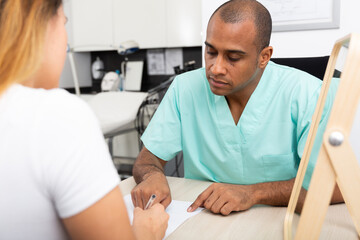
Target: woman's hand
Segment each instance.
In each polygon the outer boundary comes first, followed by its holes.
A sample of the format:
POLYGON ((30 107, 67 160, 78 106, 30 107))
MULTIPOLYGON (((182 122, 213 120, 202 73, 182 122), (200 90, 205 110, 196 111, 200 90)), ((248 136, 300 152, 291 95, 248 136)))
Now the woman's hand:
POLYGON ((164 238, 166 230, 168 225, 169 215, 165 211, 164 206, 158 203, 146 210, 144 210, 138 207, 134 208, 134 213, 133 228, 136 239, 147 240, 160 240, 164 238))

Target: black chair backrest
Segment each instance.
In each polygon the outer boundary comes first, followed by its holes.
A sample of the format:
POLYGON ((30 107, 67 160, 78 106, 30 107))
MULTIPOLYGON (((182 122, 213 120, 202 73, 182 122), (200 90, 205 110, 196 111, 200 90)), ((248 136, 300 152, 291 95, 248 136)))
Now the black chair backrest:
POLYGON ((272 58, 271 60, 276 63, 296 68, 304 71, 322 80, 323 80, 329 58, 329 56, 325 56, 321 57, 317 57, 297 58, 272 58))

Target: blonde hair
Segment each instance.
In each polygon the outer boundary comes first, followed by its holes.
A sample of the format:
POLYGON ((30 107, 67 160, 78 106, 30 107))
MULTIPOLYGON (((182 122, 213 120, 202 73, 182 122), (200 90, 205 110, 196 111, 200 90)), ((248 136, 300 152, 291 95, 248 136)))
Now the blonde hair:
POLYGON ((42 59, 45 36, 49 20, 56 14, 58 9, 62 4, 62 0, 0 0, 0 96, 12 83, 20 83, 29 78, 39 68, 42 59))

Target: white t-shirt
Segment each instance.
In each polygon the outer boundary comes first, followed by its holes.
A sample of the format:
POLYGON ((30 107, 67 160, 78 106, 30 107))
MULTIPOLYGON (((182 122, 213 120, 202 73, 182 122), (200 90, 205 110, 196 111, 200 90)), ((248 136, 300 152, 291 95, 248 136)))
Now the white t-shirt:
POLYGON ((85 102, 63 90, 57 89, 52 90, 34 89, 15 84, 0 96, 0 239, 63 239, 68 237, 60 219, 69 217, 79 213, 94 204, 117 186, 120 180, 114 167, 96 118, 85 102))

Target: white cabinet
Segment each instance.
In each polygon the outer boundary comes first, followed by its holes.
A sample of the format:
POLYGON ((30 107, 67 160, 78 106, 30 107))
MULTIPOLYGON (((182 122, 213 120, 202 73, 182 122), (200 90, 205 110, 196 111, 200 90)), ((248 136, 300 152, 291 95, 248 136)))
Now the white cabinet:
POLYGON ((167 47, 183 47, 200 46, 202 45, 201 26, 201 0, 166 0, 166 21, 167 25, 166 27, 167 47))
POLYGON ((70 8, 69 24, 71 24, 72 37, 69 41, 72 47, 77 51, 110 50, 113 43, 113 0, 73 0, 69 2, 70 8))
POLYGON ((69 44, 77 51, 87 51, 112 50, 122 42, 129 40, 134 40, 138 42, 141 48, 187 47, 190 46, 201 46, 201 0, 100 0, 68 0, 67 3, 68 7, 67 14, 69 19, 68 28, 70 32, 69 44))
POLYGON ((121 42, 129 40, 134 40, 138 42, 141 48, 157 48, 166 46, 166 7, 165 0, 114 0, 114 44, 118 45, 121 42))

